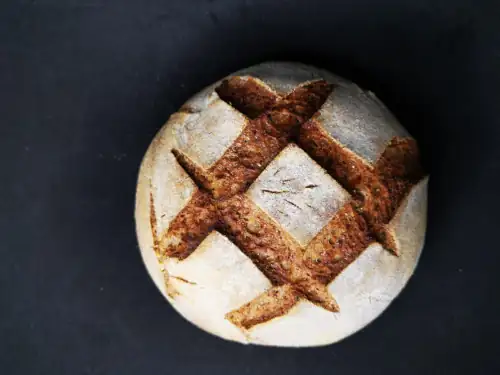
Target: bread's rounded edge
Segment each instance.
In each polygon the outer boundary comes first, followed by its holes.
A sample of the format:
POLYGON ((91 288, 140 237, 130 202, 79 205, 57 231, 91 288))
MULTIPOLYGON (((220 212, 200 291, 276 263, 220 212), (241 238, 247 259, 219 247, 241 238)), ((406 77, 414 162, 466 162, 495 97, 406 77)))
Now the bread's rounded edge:
POLYGON ((152 179, 152 170, 154 167, 154 155, 156 151, 164 130, 168 123, 168 120, 155 135, 144 156, 141 162, 137 179, 137 186, 135 198, 135 218, 136 232, 141 258, 148 273, 156 286, 166 298, 168 298, 162 272, 154 250, 154 242, 150 218, 151 213, 150 194, 152 194, 151 177, 152 179))
POLYGON ((171 114, 166 122, 162 125, 153 138, 142 160, 138 171, 134 213, 136 228, 136 234, 142 259, 147 270, 154 282, 165 298, 169 299, 158 260, 154 251, 152 232, 150 221, 150 201, 152 171, 155 167, 155 163, 154 156, 162 144, 167 146, 173 141, 168 133, 168 131, 178 117, 182 115, 183 110, 195 112, 204 110, 208 105, 209 99, 215 88, 222 80, 216 82, 205 87, 200 91, 188 98, 178 111, 171 114))

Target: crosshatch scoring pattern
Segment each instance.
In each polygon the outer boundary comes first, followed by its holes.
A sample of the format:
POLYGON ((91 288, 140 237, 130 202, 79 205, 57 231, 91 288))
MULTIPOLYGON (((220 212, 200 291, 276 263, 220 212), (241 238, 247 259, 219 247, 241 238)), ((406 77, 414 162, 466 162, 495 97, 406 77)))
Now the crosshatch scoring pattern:
POLYGON ((375 164, 371 165, 346 148, 326 133, 318 119, 318 112, 328 98, 335 100, 335 86, 323 80, 302 83, 286 96, 280 96, 259 79, 235 76, 225 80, 215 89, 219 97, 248 119, 237 138, 210 167, 202 167, 180 149, 171 150, 179 164, 188 174, 198 188, 187 204, 172 221, 165 233, 157 233, 154 198, 150 192, 151 222, 155 251, 159 257, 187 258, 212 231, 218 231, 235 244, 274 285, 264 293, 237 309, 227 313, 226 318, 238 327, 245 329, 285 314, 303 298, 331 312, 338 312, 341 308, 327 289, 328 284, 362 253, 372 241, 378 241, 397 257, 399 250, 388 225, 401 202, 411 189, 424 175, 418 161, 418 150, 415 141, 408 137, 393 137, 375 164), (300 190, 305 199, 298 205, 290 196, 300 190), (285 187, 278 190, 268 187, 277 177, 285 187), (268 199, 268 195, 275 195, 275 199, 268 199), (298 175, 303 181, 295 181, 298 175))

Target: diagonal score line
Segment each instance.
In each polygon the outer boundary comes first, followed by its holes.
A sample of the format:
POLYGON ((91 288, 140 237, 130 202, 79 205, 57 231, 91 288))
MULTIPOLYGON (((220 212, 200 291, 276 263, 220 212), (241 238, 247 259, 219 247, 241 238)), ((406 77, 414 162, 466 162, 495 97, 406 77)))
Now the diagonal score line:
POLYGON ((235 325, 244 329, 249 329, 258 324, 266 322, 274 318, 285 314, 300 301, 300 294, 289 284, 274 286, 240 307, 226 314, 226 318, 235 325))
POLYGON ((235 76, 224 80, 215 90, 218 95, 222 100, 231 105, 244 115, 252 119, 256 118, 263 113, 269 110, 278 102, 283 99, 270 88, 261 81, 250 77, 235 76))
POLYGON ((187 258, 201 243, 217 225, 219 218, 217 208, 210 194, 202 190, 198 190, 193 195, 187 204, 171 222, 167 231, 161 238, 160 245, 163 254, 169 257, 174 257, 181 260, 187 258))
POLYGON ((369 245, 373 240, 368 230, 367 225, 363 217, 357 213, 353 206, 352 200, 345 204, 308 244, 304 251, 303 260, 306 267, 312 271, 316 279, 325 284, 329 284, 359 256, 369 245))

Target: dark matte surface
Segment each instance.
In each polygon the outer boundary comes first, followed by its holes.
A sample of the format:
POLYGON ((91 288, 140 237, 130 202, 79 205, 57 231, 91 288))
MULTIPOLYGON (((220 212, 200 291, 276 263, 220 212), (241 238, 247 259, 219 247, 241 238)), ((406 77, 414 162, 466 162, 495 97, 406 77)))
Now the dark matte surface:
POLYGON ((227 374, 484 374, 499 373, 498 340, 500 332, 497 270, 499 266, 498 228, 500 157, 499 89, 500 43, 499 7, 474 1, 436 0, 263 1, 81 0, 25 0, 15 5, 0 1, 0 126, 2 183, 0 189, 0 232, 2 241, 0 267, 0 372, 7 375, 40 374, 227 374), (340 344, 317 349, 293 350, 248 347, 223 341, 197 330, 174 312, 155 289, 141 262, 134 233, 133 206, 136 176, 140 160, 155 133, 175 109, 194 92, 231 71, 268 59, 292 59, 316 64, 354 80, 378 93, 420 142, 431 177, 428 239, 419 269, 399 299, 374 324, 340 344))

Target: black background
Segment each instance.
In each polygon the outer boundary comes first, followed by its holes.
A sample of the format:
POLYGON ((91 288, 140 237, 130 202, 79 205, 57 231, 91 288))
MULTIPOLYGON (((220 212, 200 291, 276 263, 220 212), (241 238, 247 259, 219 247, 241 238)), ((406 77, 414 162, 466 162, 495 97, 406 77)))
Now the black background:
POLYGON ((323 374, 499 374, 498 339, 500 332, 498 214, 497 190, 500 179, 500 94, 500 6, 474 1, 399 0, 287 1, 57 0, 0 1, 0 134, 1 144, 0 373, 5 374, 221 374, 323 374), (376 92, 418 140, 431 178, 427 243, 417 271, 404 292, 378 320, 359 333, 333 346, 299 350, 250 347, 222 341, 195 328, 174 312, 153 285, 141 261, 135 237, 133 211, 136 176, 141 159, 156 131, 191 94, 234 70, 270 59, 298 60, 332 70, 376 92))

